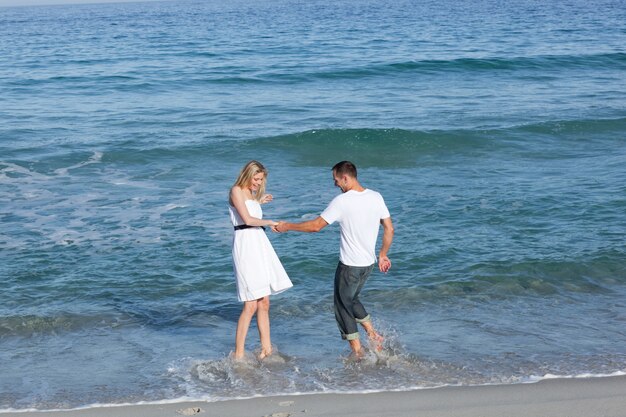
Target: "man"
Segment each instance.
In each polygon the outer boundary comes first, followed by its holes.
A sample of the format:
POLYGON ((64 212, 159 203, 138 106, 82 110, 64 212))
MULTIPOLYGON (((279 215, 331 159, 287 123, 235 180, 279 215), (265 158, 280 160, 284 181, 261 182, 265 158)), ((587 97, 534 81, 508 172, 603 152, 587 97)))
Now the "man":
POLYGON ((394 231, 389 212, 382 197, 378 192, 364 188, 357 179, 357 170, 354 164, 348 161, 343 161, 336 164, 332 169, 334 184, 341 189, 342 194, 335 197, 317 219, 298 223, 279 222, 275 229, 279 232, 293 231, 308 232, 318 232, 329 224, 338 222, 341 230, 340 253, 340 260, 335 274, 334 293, 335 316, 343 339, 348 341, 353 352, 358 356, 362 355, 357 322, 362 325, 378 351, 382 348, 383 337, 377 333, 372 324, 371 319, 359 299, 360 292, 373 269, 376 262, 375 248, 380 223, 383 227, 383 237, 378 259, 379 270, 385 273, 391 268, 391 262, 387 256, 393 237, 394 231))

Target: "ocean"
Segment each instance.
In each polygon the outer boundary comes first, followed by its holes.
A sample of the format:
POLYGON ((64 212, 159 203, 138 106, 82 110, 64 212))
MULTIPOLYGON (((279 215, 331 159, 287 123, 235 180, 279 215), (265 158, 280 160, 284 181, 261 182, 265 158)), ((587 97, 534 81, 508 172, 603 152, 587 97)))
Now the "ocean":
POLYGON ((0 410, 43 410, 188 399, 219 400, 277 394, 401 390, 443 386, 527 383, 555 377, 591 377, 626 374, 626 8, 621 0, 576 0, 540 1, 237 0, 231 1, 183 1, 0 8, 0 410), (358 165, 360 183, 383 194, 397 230, 390 254, 393 265, 389 274, 373 273, 362 299, 386 339, 384 351, 355 362, 336 328, 332 307, 332 280, 338 258, 339 230, 335 224, 316 234, 268 234, 295 287, 272 298, 271 325, 276 354, 260 364, 253 355, 260 348, 255 323, 248 334, 249 358, 238 364, 230 360, 239 311, 231 260, 232 231, 227 208, 228 191, 243 164, 255 158, 269 168, 268 189, 275 200, 263 207, 266 219, 300 221, 315 218, 337 193, 329 168, 345 158, 358 165))

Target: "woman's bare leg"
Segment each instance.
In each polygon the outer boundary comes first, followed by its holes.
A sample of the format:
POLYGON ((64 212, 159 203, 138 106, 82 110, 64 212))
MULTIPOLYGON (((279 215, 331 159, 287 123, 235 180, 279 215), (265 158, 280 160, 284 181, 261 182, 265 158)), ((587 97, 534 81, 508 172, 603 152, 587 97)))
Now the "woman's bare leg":
POLYGON ((252 301, 246 301, 243 306, 241 314, 238 321, 236 332, 236 342, 234 358, 237 359, 243 359, 245 352, 245 342, 250 323, 257 310, 258 305, 257 300, 252 301))
POLYGON ((258 358, 262 359, 272 354, 272 349, 270 333, 270 321, 269 314, 270 304, 269 295, 258 300, 257 301, 257 322, 261 345, 261 353, 258 358))

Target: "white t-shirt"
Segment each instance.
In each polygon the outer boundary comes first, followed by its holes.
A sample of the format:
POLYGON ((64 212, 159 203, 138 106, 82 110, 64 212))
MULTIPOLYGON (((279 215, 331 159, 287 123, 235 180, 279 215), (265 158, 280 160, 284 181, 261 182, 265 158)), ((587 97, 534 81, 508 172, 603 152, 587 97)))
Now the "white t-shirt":
POLYGON ((369 266, 376 262, 375 247, 381 219, 389 218, 390 214, 380 193, 368 189, 360 192, 351 190, 335 197, 320 215, 329 225, 337 221, 341 227, 340 260, 343 264, 350 266, 369 266))

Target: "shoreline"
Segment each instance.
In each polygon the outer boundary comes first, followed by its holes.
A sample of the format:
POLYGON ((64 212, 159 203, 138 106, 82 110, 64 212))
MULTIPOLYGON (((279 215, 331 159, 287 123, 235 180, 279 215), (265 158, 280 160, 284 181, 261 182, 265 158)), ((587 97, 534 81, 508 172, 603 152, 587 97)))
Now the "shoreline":
POLYGON ((111 416, 128 417, 173 417, 183 415, 245 417, 330 417, 334 416, 385 417, 410 417, 418 415, 422 417, 526 417, 530 416, 577 417, 623 417, 626 409, 626 376, 605 376, 607 377, 547 379, 538 382, 504 385, 452 386, 404 391, 395 391, 364 393, 325 393, 285 395, 216 401, 188 401, 165 403, 126 405, 106 405, 80 409, 45 411, 20 411, 0 412, 0 416, 43 417, 107 417, 111 416))

